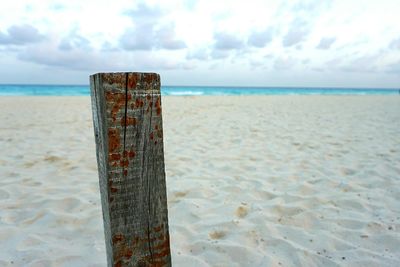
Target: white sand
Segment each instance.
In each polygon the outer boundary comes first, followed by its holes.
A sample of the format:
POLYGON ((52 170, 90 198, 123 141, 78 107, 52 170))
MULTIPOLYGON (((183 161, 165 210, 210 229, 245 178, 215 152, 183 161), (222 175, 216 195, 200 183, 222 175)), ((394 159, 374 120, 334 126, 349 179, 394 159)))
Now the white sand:
MULTIPOLYGON (((163 111, 172 259, 175 266, 400 266, 400 96, 253 96, 246 97, 163 97, 163 111)), ((89 97, 0 97, 0 266, 105 266, 105 248, 89 97)))

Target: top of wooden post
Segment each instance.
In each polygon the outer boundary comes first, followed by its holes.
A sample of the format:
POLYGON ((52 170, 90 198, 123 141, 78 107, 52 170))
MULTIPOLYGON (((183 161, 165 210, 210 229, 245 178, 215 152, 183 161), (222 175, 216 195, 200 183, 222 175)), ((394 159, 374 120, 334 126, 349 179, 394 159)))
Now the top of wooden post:
POLYGON ((100 79, 103 86, 121 87, 125 87, 129 90, 158 91, 160 90, 160 75, 156 73, 136 72, 116 72, 112 73, 98 73, 91 75, 91 77, 100 79))

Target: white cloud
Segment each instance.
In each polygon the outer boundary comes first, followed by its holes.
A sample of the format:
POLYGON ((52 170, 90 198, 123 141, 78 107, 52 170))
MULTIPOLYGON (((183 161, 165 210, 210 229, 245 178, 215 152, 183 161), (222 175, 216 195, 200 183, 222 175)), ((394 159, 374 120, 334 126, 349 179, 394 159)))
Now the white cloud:
POLYGON ((167 13, 163 11, 158 7, 152 7, 144 4, 140 4, 134 9, 123 13, 128 16, 129 16, 134 24, 134 26, 125 30, 125 31, 121 36, 119 41, 122 48, 128 50, 141 50, 164 49, 174 50, 178 49, 182 49, 186 47, 186 45, 184 41, 177 38, 175 31, 175 24, 171 22, 165 17, 167 13))
POLYGON ((255 32, 251 33, 251 34, 248 40, 248 44, 252 46, 260 48, 264 47, 267 43, 271 42, 273 37, 273 33, 272 29, 265 29, 267 30, 255 32))
MULTIPOLYGON (((400 8, 397 0, 363 0, 341 1, 297 0, 292 1, 276 0, 224 1, 202 0, 137 1, 125 0, 106 1, 90 0, 82 1, 21 0, 4 2, 0 11, 0 61, 7 62, 7 66, 0 66, 0 72, 9 74, 11 69, 17 74, 29 67, 38 66, 35 72, 35 81, 47 82, 49 68, 68 72, 72 77, 84 77, 96 70, 149 70, 162 72, 166 81, 175 84, 205 84, 203 76, 207 76, 207 83, 252 83, 259 85, 269 85, 291 83, 299 85, 310 84, 331 86, 348 81, 349 87, 368 82, 379 83, 383 86, 398 86, 400 78, 396 73, 400 59, 400 39, 397 25, 400 8), (231 73, 240 71, 241 75, 232 78, 231 73), (365 80, 357 82, 356 77, 361 77, 365 80), (288 79, 288 73, 294 74, 288 79)), ((1 75, 0 82, 29 82, 28 78, 24 81, 10 80, 10 77, 29 77, 25 75, 1 75)), ((87 79, 78 78, 73 83, 86 83, 87 79)))
POLYGON ((293 58, 289 57, 279 57, 281 58, 277 58, 274 62, 274 69, 279 71, 282 70, 287 70, 293 68, 296 63, 296 62, 293 58))
POLYGON ((400 50, 400 37, 398 38, 397 38, 391 41, 389 47, 389 48, 397 50, 400 50))
POLYGON ((154 21, 158 19, 160 17, 166 13, 159 7, 157 6, 151 6, 144 3, 139 3, 135 8, 127 11, 122 12, 127 15, 133 19, 135 21, 144 21, 142 20, 149 21, 154 21))
POLYGON ((186 44, 183 40, 179 40, 176 36, 175 32, 175 28, 174 24, 170 23, 170 24, 163 25, 157 30, 155 39, 157 40, 160 48, 173 50, 187 48, 186 44))
POLYGON ((153 27, 150 25, 142 24, 141 26, 136 28, 130 28, 125 31, 120 38, 120 45, 123 49, 130 50, 150 50, 153 48, 154 42, 154 38, 153 27))
POLYGON ((82 49, 88 51, 93 49, 91 45, 91 41, 86 38, 75 32, 70 32, 72 33, 65 37, 60 41, 58 48, 61 50, 64 50, 68 51, 72 50, 76 48, 82 49))
POLYGON ((396 62, 388 65, 387 68, 386 72, 392 74, 396 74, 394 75, 400 76, 400 60, 399 60, 396 62))
POLYGON ((196 49, 192 50, 194 51, 189 51, 186 57, 188 60, 192 59, 203 60, 207 60, 209 58, 209 54, 207 50, 208 49, 203 48, 200 48, 196 49))
POLYGON ((336 40, 336 38, 334 37, 326 37, 322 38, 316 48, 319 49, 329 49, 336 40))
POLYGON ((305 40, 305 39, 310 32, 310 29, 308 23, 304 20, 297 18, 291 23, 289 30, 285 36, 284 35, 283 40, 282 42, 283 46, 288 47, 296 45, 305 40))
POLYGON ((211 55, 210 53, 211 58, 216 59, 216 60, 228 58, 230 55, 230 51, 225 49, 214 49, 216 50, 212 50, 211 55))
POLYGON ((41 41, 45 39, 44 35, 40 34, 38 30, 34 27, 30 25, 24 24, 26 25, 14 25, 8 28, 7 33, 4 33, 0 32, 0 45, 23 45, 31 43, 35 43, 41 41))
POLYGON ((219 50, 227 50, 240 49, 244 47, 244 44, 242 40, 237 36, 233 34, 223 33, 225 32, 214 33, 215 44, 215 48, 219 50))
POLYGON ((382 55, 376 54, 374 55, 366 55, 360 56, 350 60, 350 62, 341 67, 341 70, 349 72, 373 72, 377 71, 378 67, 377 65, 378 61, 381 56, 382 55))
MULTIPOLYGON (((61 49, 57 46, 52 44, 45 44, 43 45, 31 46, 24 51, 18 54, 18 58, 21 60, 47 66, 58 67, 66 69, 83 70, 89 71, 103 68, 110 69, 120 67, 115 62, 122 62, 115 59, 109 61, 109 57, 97 52, 89 52, 79 48, 70 47, 67 49, 61 49)), ((121 57, 120 60, 124 60, 121 57)))

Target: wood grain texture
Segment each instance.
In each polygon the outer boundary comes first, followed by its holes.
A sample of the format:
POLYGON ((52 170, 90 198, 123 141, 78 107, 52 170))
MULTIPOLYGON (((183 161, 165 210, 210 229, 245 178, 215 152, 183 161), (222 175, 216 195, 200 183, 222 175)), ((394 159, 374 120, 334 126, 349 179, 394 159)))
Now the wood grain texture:
POLYGON ((170 247, 169 237, 163 143, 163 136, 160 85, 160 78, 158 74, 152 73, 100 73, 90 76, 93 118, 95 134, 100 187, 104 224, 108 266, 171 266, 170 247))

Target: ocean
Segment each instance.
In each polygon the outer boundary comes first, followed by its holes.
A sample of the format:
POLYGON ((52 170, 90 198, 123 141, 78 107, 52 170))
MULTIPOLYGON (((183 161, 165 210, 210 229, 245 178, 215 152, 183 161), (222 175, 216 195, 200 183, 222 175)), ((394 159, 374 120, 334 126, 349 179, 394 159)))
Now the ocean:
MULTIPOLYGON (((290 87, 247 87, 193 86, 161 86, 162 95, 188 96, 193 95, 400 95, 400 89, 361 88, 342 88, 290 87)), ((88 85, 0 85, 0 96, 90 96, 90 89, 88 85)))

